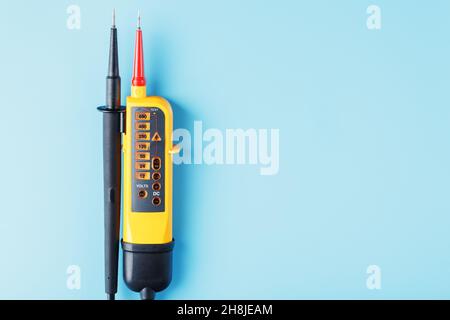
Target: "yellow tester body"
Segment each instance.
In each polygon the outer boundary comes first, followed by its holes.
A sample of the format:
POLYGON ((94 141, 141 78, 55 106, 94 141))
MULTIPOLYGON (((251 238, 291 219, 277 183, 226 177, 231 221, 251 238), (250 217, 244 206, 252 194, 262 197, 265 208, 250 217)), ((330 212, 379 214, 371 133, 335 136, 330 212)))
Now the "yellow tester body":
POLYGON ((173 147, 166 142, 171 140, 173 125, 173 116, 170 104, 162 97, 152 96, 146 97, 145 92, 145 87, 132 87, 132 95, 127 98, 126 109, 126 132, 123 137, 124 168, 123 173, 124 184, 123 211, 123 241, 127 243, 142 244, 164 244, 172 241, 172 160, 171 153, 173 147))
POLYGON ((124 133, 122 138, 123 164, 123 237, 122 241, 123 255, 123 269, 125 282, 130 289, 140 293, 142 299, 153 299, 155 293, 164 289, 170 284, 172 273, 172 251, 174 244, 172 233, 172 177, 173 171, 172 154, 178 151, 172 144, 173 116, 171 106, 164 98, 156 96, 147 96, 144 73, 142 41, 142 33, 139 26, 136 35, 136 44, 133 77, 131 89, 131 94, 126 101, 124 133))

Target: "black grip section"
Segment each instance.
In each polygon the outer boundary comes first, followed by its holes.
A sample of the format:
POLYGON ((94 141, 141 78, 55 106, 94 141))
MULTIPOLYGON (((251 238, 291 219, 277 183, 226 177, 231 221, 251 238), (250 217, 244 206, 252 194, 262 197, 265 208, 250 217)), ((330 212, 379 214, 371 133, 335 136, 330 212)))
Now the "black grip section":
POLYGON ((115 294, 117 291, 118 265, 119 242, 120 222, 121 194, 121 114, 118 112, 103 112, 103 153, 104 187, 104 217, 105 239, 105 290, 107 294, 115 294))
POLYGON ((129 289, 140 293, 142 300, 150 300, 154 299, 155 292, 161 291, 168 287, 172 278, 172 257, 174 241, 163 244, 137 244, 127 243, 122 241, 123 255, 123 266, 124 280, 129 289))

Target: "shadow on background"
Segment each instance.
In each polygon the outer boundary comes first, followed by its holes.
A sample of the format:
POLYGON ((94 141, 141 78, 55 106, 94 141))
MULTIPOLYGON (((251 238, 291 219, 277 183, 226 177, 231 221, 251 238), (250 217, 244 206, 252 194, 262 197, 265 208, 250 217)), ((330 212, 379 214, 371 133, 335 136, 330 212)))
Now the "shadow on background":
MULTIPOLYGON (((188 249, 189 229, 193 222, 190 218, 189 208, 192 208, 191 201, 193 188, 189 187, 189 183, 193 178, 188 170, 190 168, 186 165, 174 165, 173 184, 173 232, 175 240, 173 272, 173 280, 168 290, 159 294, 160 299, 170 298, 170 290, 175 290, 182 285, 185 276, 188 272, 190 268, 187 253, 188 249)), ((176 102, 170 101, 174 112, 174 128, 190 128, 193 122, 192 115, 185 110, 176 102)))

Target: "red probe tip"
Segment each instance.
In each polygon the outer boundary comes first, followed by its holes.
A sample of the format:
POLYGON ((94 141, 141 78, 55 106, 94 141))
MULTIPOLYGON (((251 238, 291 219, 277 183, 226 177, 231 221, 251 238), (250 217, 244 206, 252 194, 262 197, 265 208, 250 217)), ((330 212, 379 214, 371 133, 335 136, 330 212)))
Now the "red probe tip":
POLYGON ((138 15, 138 27, 136 31, 135 51, 134 60, 133 72, 132 83, 133 86, 145 86, 146 84, 144 72, 144 67, 143 48, 142 31, 140 27, 140 15, 138 15))

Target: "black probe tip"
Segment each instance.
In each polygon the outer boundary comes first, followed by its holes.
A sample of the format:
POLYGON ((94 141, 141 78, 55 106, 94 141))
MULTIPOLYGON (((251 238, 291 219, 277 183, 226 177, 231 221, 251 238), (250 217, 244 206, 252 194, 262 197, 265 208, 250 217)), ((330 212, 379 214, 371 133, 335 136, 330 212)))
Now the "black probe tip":
POLYGON ((106 109, 120 109, 121 105, 121 101, 120 96, 121 93, 120 88, 121 83, 119 72, 118 46, 117 41, 117 30, 115 26, 115 11, 113 11, 113 24, 111 30, 110 43, 109 56, 108 71, 107 75, 106 96, 106 109))
POLYGON ((113 301, 114 299, 115 301, 115 294, 107 294, 107 300, 113 301))

